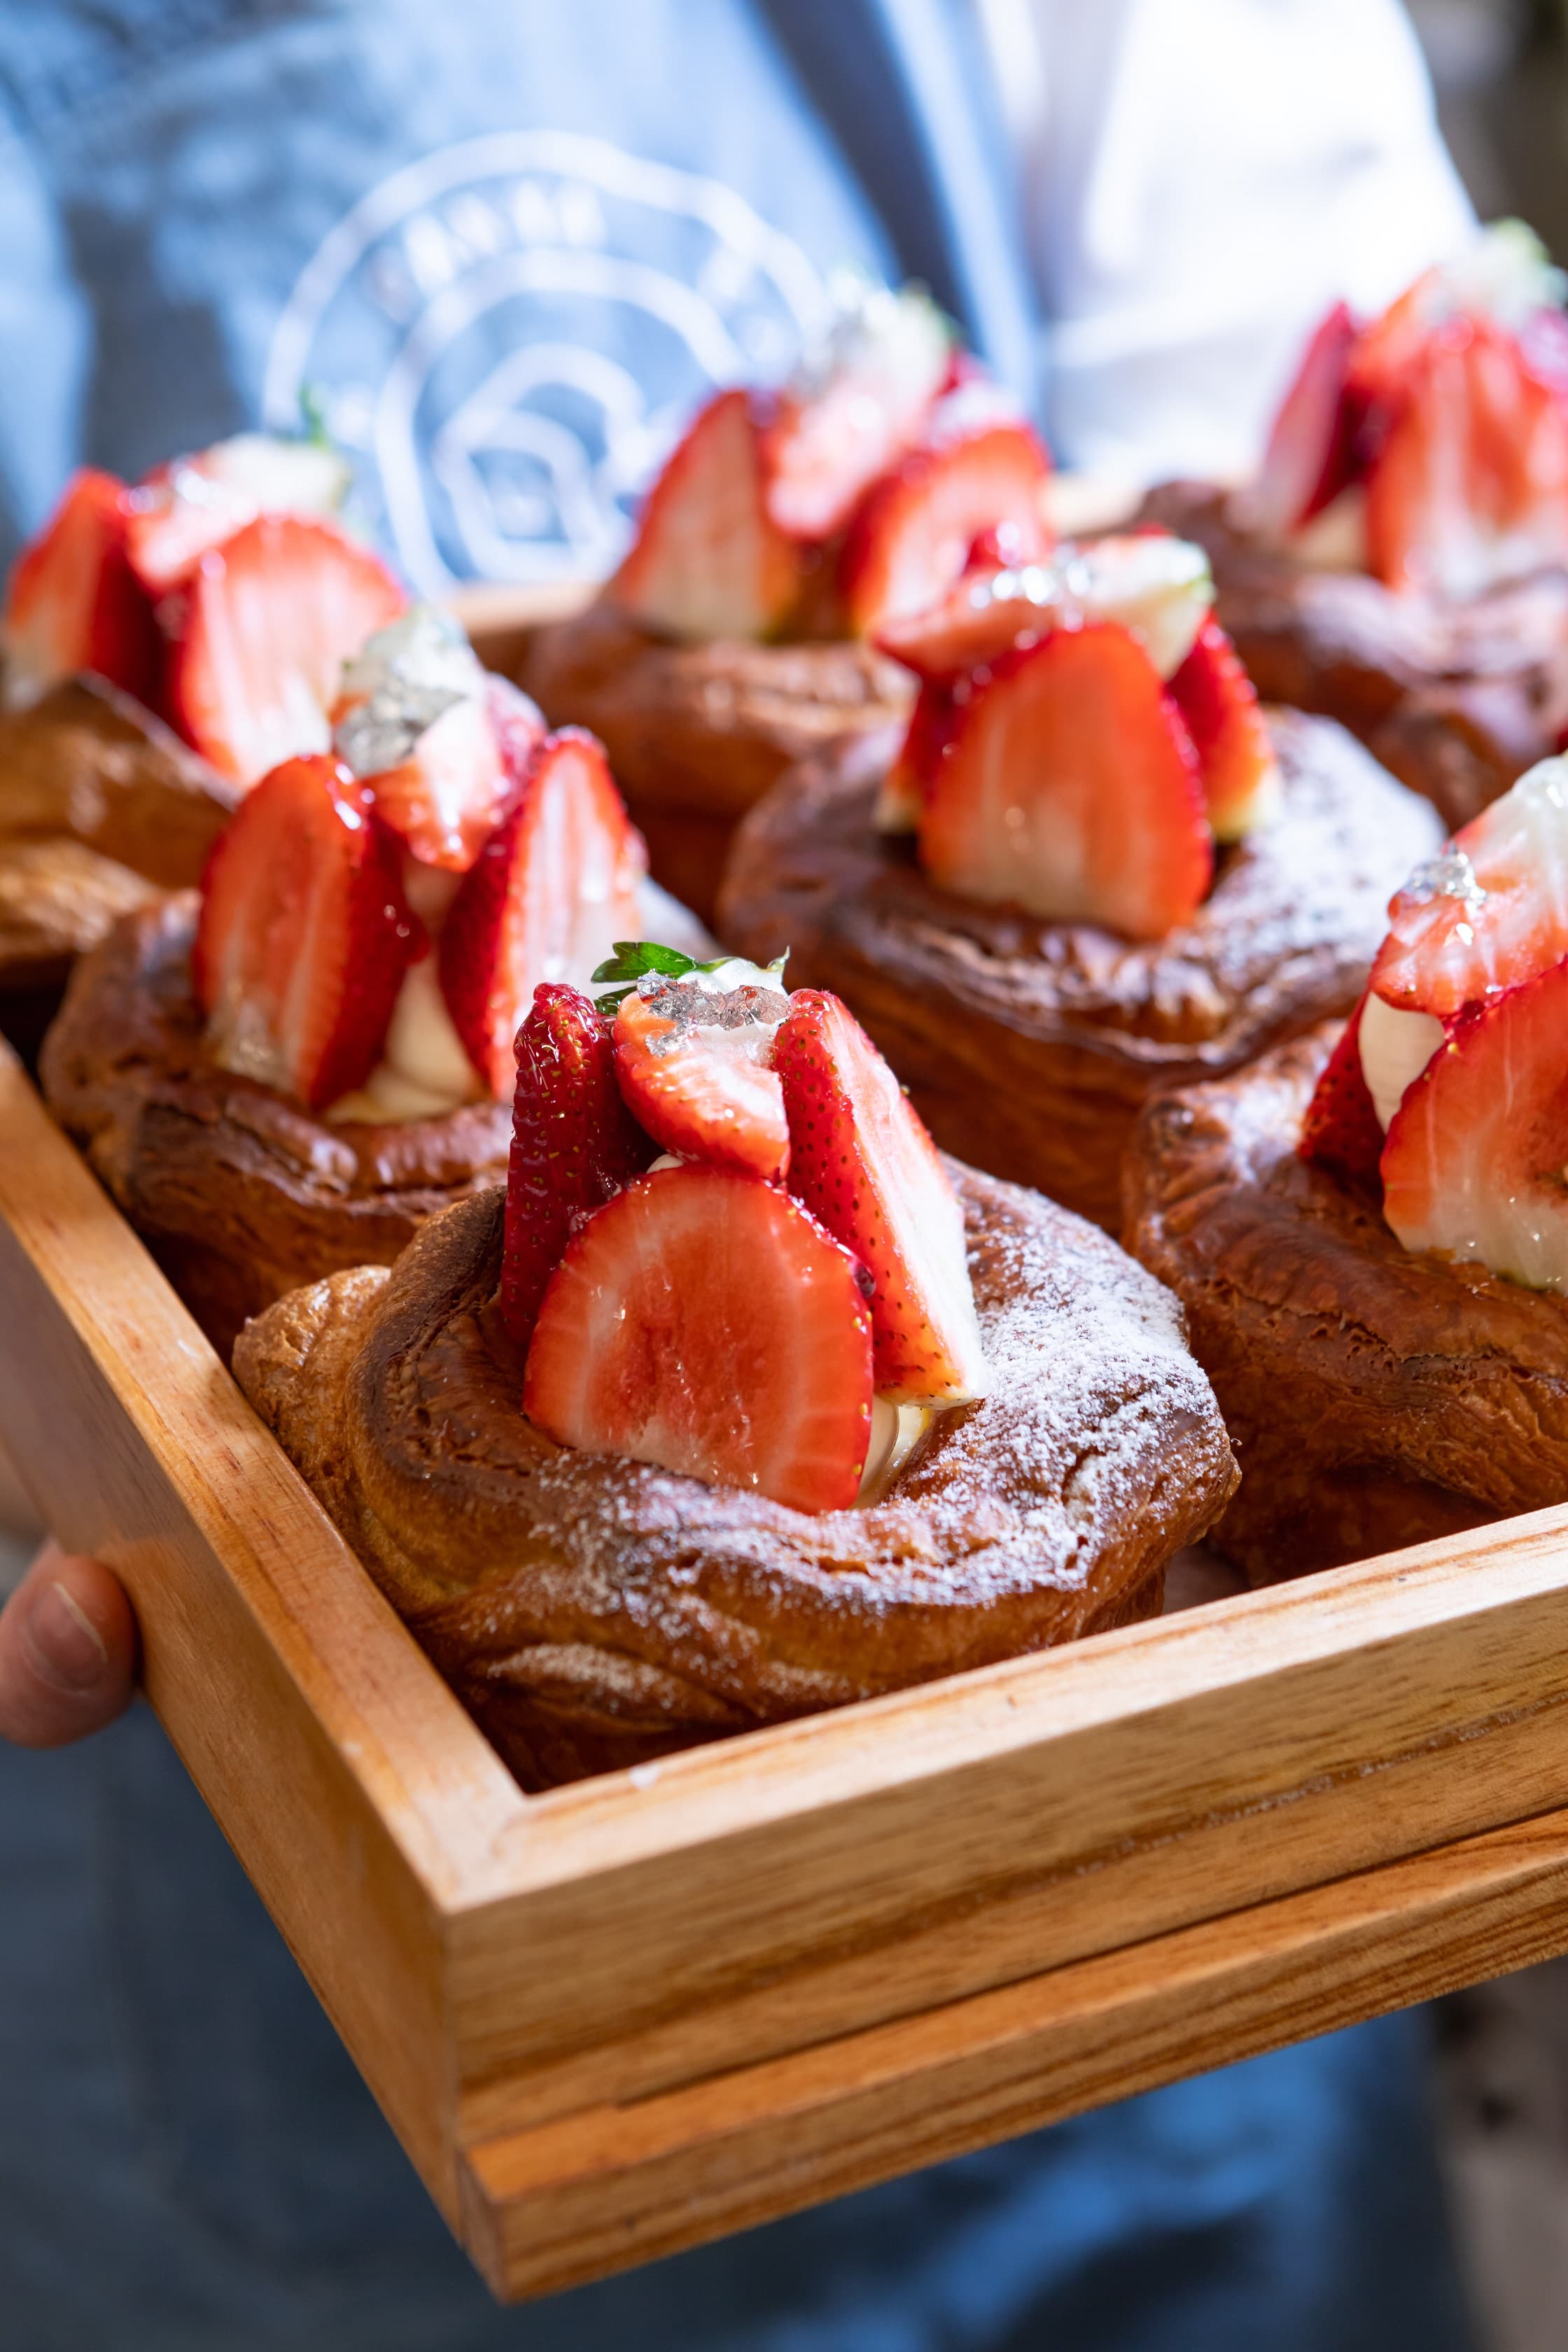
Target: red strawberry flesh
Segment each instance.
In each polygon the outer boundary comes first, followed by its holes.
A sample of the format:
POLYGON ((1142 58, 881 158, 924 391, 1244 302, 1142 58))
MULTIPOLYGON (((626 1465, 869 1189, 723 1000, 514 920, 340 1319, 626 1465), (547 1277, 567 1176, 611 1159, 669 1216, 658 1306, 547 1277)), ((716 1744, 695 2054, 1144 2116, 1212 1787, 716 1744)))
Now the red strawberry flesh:
POLYGON ((1568 1069, 1563 1043, 1568 1035, 1568 963, 1559 963, 1452 1024, 1447 1042, 1408 1089, 1390 1126, 1381 1161, 1386 1222, 1405 1248, 1485 1265, 1495 1274, 1539 1289, 1568 1290, 1568 1069))
POLYGON ((1363 1005, 1358 1004, 1341 1034, 1320 1076, 1306 1112, 1298 1148, 1300 1157, 1321 1166, 1345 1183, 1375 1192, 1379 1187, 1378 1166, 1384 1145, 1384 1134, 1363 1072, 1360 1036, 1363 1005))
POLYGON ((497 1098, 505 1099, 512 1088, 513 1035, 541 981, 585 982, 618 939, 636 939, 640 931, 639 889, 646 873, 646 855, 614 784, 601 745, 583 730, 568 729, 540 741, 529 760, 515 800, 461 881, 441 932, 439 953, 442 991, 464 1049, 497 1098))
POLYGON ((983 1395, 987 1377, 968 1270, 962 1210, 930 1137, 879 1050, 838 998, 821 991, 795 991, 773 1049, 789 1123, 792 1187, 826 1228, 866 1265, 873 1278, 876 1390, 894 1402, 953 1404, 983 1395))
POLYGON ((919 831, 920 861, 933 880, 959 896, 987 903, 1011 903, 1041 919, 1100 923, 1135 939, 1159 938, 1194 914, 1213 878, 1213 848, 1196 756, 1183 722, 1146 653, 1125 627, 1100 621, 1054 632, 1007 656, 983 685, 977 679, 925 794, 919 831))
POLYGON ((289 1095, 310 1109, 322 1109, 363 1083, 381 1057, 395 999, 409 964, 425 950, 424 931, 404 900, 397 843, 376 818, 368 795, 346 768, 324 754, 285 762, 247 795, 209 859, 193 960, 194 992, 207 1019, 208 1047, 224 1066, 289 1095))
POLYGON ((998 424, 910 455, 871 486, 850 524, 839 566, 841 593, 850 631, 868 636, 900 616, 925 611, 962 578, 976 534, 1006 529, 1025 563, 1045 555, 1052 541, 1043 502, 1051 466, 1043 446, 1026 424, 998 424))
POLYGON ((1447 1018, 1484 998, 1531 979, 1568 954, 1568 763, 1555 758, 1538 764, 1459 833, 1442 855, 1419 868, 1389 903, 1390 929, 1373 966, 1372 987, 1391 1006, 1447 1018))
POLYGON ((776 986, 713 987, 702 974, 678 978, 651 975, 624 998, 615 1021, 616 1060, 623 1097, 640 1125, 668 1151, 770 1180, 782 1179, 788 1169, 790 1143, 781 1083, 767 1061, 777 1030, 788 1009, 788 999, 776 986))
POLYGON ((1247 497, 1253 519, 1260 529, 1280 536, 1300 527, 1324 509, 1355 478, 1354 433, 1357 403, 1349 387, 1349 373, 1357 341, 1357 328, 1349 308, 1341 300, 1325 316, 1312 336, 1274 420, 1260 472, 1247 497))
POLYGON ((110 475, 84 469, 73 477, 50 520, 20 556, 10 577, 0 634, 5 666, 5 698, 14 704, 32 699, 65 677, 80 671, 92 671, 148 704, 157 699, 163 652, 152 604, 130 567, 125 544, 130 514, 126 488, 110 475))
POLYGON ((402 609, 405 596, 380 561, 324 521, 262 516, 202 559, 190 583, 172 661, 171 697, 174 715, 187 740, 225 774, 247 785, 287 758, 327 750, 343 661, 402 609))
POLYGON ((739 389, 721 394, 700 412, 647 495, 634 543, 608 591, 622 610, 651 628, 689 639, 756 638, 771 635, 785 618, 802 585, 797 551, 766 512, 759 434, 748 394, 739 389))
POLYGON ((1170 680, 1169 690, 1185 723, 1197 756, 1209 821, 1217 839, 1229 842, 1241 837, 1268 814, 1279 789, 1272 744, 1253 685, 1226 633, 1212 618, 1204 625, 1189 655, 1170 680))
POLYGON ((873 1390, 870 1324, 854 1258, 789 1194, 753 1178, 703 1166, 657 1171, 635 1181, 580 1226, 550 1281, 538 1312, 525 1371, 524 1407, 534 1424, 563 1444, 643 1462, 710 1484, 737 1487, 805 1512, 843 1509, 854 1505, 869 1441, 873 1390))
POLYGON ((512 1340, 526 1349, 533 1330, 541 1300, 578 1221, 599 1208, 653 1158, 654 1147, 627 1114, 616 1083, 611 1029, 590 1000, 568 985, 541 983, 514 1042, 517 1068, 500 1299, 502 1319, 512 1340))

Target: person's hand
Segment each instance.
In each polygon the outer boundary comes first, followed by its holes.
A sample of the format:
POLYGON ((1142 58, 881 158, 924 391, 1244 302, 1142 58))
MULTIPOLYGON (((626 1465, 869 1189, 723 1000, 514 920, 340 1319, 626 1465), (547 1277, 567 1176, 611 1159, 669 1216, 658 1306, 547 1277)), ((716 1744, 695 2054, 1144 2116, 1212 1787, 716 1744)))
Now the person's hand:
POLYGON ((109 1570, 93 1559, 66 1555, 52 1541, 46 1543, 0 1615, 0 1738, 25 1747, 45 1748, 68 1744, 102 1727, 122 1712, 131 1700, 137 1654, 136 1622, 124 1590, 109 1570))

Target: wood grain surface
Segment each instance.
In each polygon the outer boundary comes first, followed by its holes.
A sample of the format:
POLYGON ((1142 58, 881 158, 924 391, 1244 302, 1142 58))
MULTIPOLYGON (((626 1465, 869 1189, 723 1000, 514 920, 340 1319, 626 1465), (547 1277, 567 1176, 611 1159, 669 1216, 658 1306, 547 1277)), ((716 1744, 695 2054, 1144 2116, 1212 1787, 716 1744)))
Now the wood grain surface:
MULTIPOLYGON (((103 1553, 127 1577, 144 1626, 148 1695, 428 2185, 499 2292, 539 2293, 755 2221, 1077 2109, 1534 1958, 1568 1942, 1568 1509, 1519 1520, 525 1801, 328 1522, 9 1057, 0 1060, 0 1441, 63 1541, 103 1553)), ((489 659, 589 589, 465 592, 461 603, 489 659)))

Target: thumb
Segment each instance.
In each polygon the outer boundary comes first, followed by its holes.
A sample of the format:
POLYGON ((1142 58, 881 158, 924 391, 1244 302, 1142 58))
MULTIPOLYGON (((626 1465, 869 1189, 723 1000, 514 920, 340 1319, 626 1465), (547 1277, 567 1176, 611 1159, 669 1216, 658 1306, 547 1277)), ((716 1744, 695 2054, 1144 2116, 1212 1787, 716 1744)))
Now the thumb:
POLYGON ((39 1749, 67 1744, 102 1727, 122 1712, 131 1699, 137 1656, 135 1619, 124 1590, 108 1569, 91 1559, 64 1554, 52 1541, 46 1543, 0 1615, 0 1738, 39 1749))

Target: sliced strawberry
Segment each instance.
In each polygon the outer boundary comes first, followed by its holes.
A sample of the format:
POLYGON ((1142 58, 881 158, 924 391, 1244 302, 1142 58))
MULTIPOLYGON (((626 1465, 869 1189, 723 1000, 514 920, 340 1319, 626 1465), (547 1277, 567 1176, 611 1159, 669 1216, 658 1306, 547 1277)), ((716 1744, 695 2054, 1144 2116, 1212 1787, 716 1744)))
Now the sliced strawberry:
POLYGON ((1390 929, 1373 966, 1372 988, 1391 1006, 1447 1018, 1483 998, 1528 981, 1568 954, 1568 761, 1557 757, 1541 762, 1456 835, 1445 853, 1418 868, 1389 904, 1390 929))
POLYGON ((190 583, 187 603, 176 630, 171 684, 173 712, 186 739, 226 775, 247 785, 290 756, 327 750, 331 739, 328 714, 336 701, 342 662, 404 607, 405 594, 378 559, 324 521, 265 516, 248 523, 218 551, 204 556, 190 583))
POLYGON ((838 997, 806 989, 794 993, 773 1050, 789 1122, 792 1187, 826 1228, 866 1265, 876 1285, 872 1310, 877 1391, 894 1402, 959 1403, 984 1394, 986 1370, 969 1276, 962 1211, 927 1131, 880 1053, 838 997))
POLYGON ((531 757, 515 800, 461 882, 440 935, 441 987, 463 1046, 496 1097, 504 1099, 511 1087, 513 1035, 542 980, 585 983, 617 939, 636 938, 639 929, 638 890, 647 870, 642 839, 630 824, 600 744, 584 730, 570 728, 542 740, 531 757))
POLYGON ((50 520, 18 559, 10 578, 0 630, 0 647, 5 656, 5 699, 14 707, 35 699, 51 686, 78 671, 92 671, 148 704, 158 695, 163 645, 150 601, 137 581, 127 560, 128 495, 121 484, 109 474, 85 469, 74 475, 50 520))
POLYGON ((487 677, 459 624, 435 606, 416 604, 371 636, 344 667, 341 695, 331 712, 334 750, 374 791, 378 810, 423 864, 454 873, 467 872, 519 783, 545 724, 535 705, 505 679, 487 677))
POLYGON ((1226 632, 1210 618, 1168 688, 1184 720, 1197 755, 1210 825, 1219 842, 1235 842, 1268 818, 1279 803, 1279 781, 1272 744, 1253 684, 1226 632))
POLYGON ((789 1001, 778 985, 732 984, 731 972, 670 977, 651 974, 624 997, 615 1021, 616 1062, 623 1097, 637 1120, 666 1150, 771 1180, 784 1177, 790 1148, 781 1083, 768 1063, 775 1034, 789 1001))
POLYGON ((641 1461, 713 1485, 737 1486, 803 1512, 844 1509, 854 1505, 869 1441, 873 1390, 870 1322, 854 1258, 790 1195, 756 1179, 707 1167, 658 1170, 632 1182, 575 1233, 542 1297, 525 1370, 524 1403, 531 1421, 561 1444, 641 1461))
POLYGON ((913 452, 874 483, 854 514, 839 563, 840 593, 852 634, 868 636, 900 616, 927 610, 962 578, 973 542, 981 531, 1007 526, 1016 536, 1024 561, 1032 562, 1046 553, 1051 542, 1043 501, 1051 467, 1043 445, 1026 424, 1000 424, 913 452))
POLYGON ((738 389, 721 394, 700 412, 647 496, 634 544, 611 583, 610 594, 635 619, 674 636, 697 640, 766 637, 784 622, 801 588, 798 550, 766 514, 759 436, 747 392, 738 389))
POLYGON ((927 792, 942 761, 963 723, 963 711, 951 687, 923 681, 918 693, 903 743, 881 782, 872 819, 877 831, 891 834, 917 832, 927 792))
POLYGON ((874 634, 877 646, 928 682, 944 685, 986 666, 1051 627, 1075 625, 1083 618, 1116 620, 1140 640, 1163 678, 1181 667, 1212 611, 1215 591, 1205 550, 1161 530, 1110 535, 1085 542, 1062 542, 1044 559, 996 567, 971 562, 963 575, 926 611, 890 618, 874 634))
POLYGON ((1460 318, 1435 331, 1410 362, 1401 379, 1398 409, 1367 476, 1367 544, 1370 567, 1388 586, 1464 599, 1543 565, 1568 562, 1568 404, 1528 369, 1516 339, 1485 321, 1460 318))
POLYGON ((368 795, 345 767, 326 755, 286 761, 248 793, 209 859, 193 959, 194 992, 206 1017, 209 1049, 224 1066, 289 1094, 310 1109, 321 1109, 363 1083, 380 1058, 395 1000, 408 965, 426 950, 425 933, 404 900, 396 841, 376 818, 368 795))
POLYGON ((324 444, 247 432, 157 468, 129 494, 128 553, 136 574, 153 596, 161 596, 187 579, 203 555, 218 547, 260 513, 330 516, 341 506, 350 473, 343 457, 324 444))
POLYGON ((1391 1124, 1381 1160, 1386 1222, 1407 1250, 1441 1252, 1452 1259, 1480 1263, 1497 1274, 1535 1288, 1568 1289, 1568 1071, 1563 1045, 1568 1034, 1568 963, 1559 963, 1454 1024, 1447 1043, 1407 1091, 1391 1124))
POLYGON ((1355 425, 1360 405, 1349 388, 1350 369, 1359 333, 1349 307, 1341 300, 1329 311, 1313 334, 1272 424, 1260 471, 1247 497, 1251 517, 1258 528, 1273 535, 1285 535, 1310 521, 1355 478, 1355 425))
POLYGON ((529 1345, 543 1293, 579 1219, 603 1205, 654 1157, 654 1147, 628 1116, 617 1087, 611 1029, 590 1000, 563 982, 537 986, 531 1009, 517 1033, 514 1050, 517 1066, 500 1301, 504 1326, 519 1347, 529 1345))
POLYGON ((1190 739, 1147 654, 1120 625, 1103 622, 1057 631, 1005 658, 985 683, 976 682, 925 797, 918 833, 921 862, 933 880, 961 896, 988 903, 1012 903, 1044 919, 1102 923, 1134 938, 1157 938, 1194 915, 1212 880, 1213 850, 1197 761, 1190 739))
POLYGON ((1321 1166, 1345 1183, 1376 1192, 1384 1136, 1362 1068, 1360 1035, 1364 998, 1352 1014, 1323 1068, 1304 1117, 1298 1149, 1300 1157, 1321 1166))
POLYGON ((973 378, 954 385, 951 330, 944 317, 920 289, 870 289, 842 315, 824 352, 778 399, 763 444, 768 511, 776 527, 798 541, 817 542, 841 529, 864 489, 919 441, 940 395, 951 389, 954 398, 973 397, 973 378))

